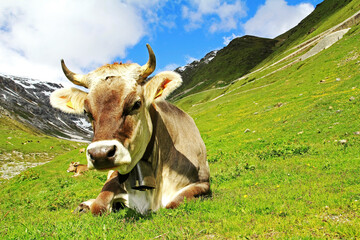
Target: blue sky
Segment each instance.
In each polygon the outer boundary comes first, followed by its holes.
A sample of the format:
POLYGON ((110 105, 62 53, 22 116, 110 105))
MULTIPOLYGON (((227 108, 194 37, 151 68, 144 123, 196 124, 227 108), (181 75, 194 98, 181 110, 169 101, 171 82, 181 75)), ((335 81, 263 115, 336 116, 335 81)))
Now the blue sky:
POLYGON ((32 0, 1 0, 0 5, 0 73, 30 77, 46 81, 66 83, 60 67, 60 59, 64 58, 69 68, 76 72, 84 73, 102 65, 116 61, 130 62, 136 62, 142 65, 147 61, 146 42, 151 45, 157 57, 157 72, 164 70, 172 70, 202 57, 210 51, 222 48, 235 37, 239 37, 247 34, 271 38, 275 37, 296 25, 313 10, 323 0, 175 0, 171 1, 161 0, 89 0, 85 1, 75 0, 54 0, 50 1, 32 0))

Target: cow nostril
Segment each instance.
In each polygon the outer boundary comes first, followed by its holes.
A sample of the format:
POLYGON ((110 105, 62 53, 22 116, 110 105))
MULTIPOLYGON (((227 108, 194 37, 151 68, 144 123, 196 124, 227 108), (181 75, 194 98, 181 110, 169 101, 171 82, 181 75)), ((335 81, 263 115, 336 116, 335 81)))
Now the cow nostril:
POLYGON ((95 160, 94 155, 93 157, 93 153, 90 149, 88 152, 88 153, 92 162, 96 161, 95 160))
POLYGON ((87 153, 92 159, 92 153, 91 149, 87 149, 87 153))
POLYGON ((89 161, 97 168, 111 167, 114 163, 115 158, 117 150, 117 146, 115 145, 104 145, 102 146, 94 146, 90 148, 87 150, 89 158, 89 161))
POLYGON ((115 145, 108 151, 107 156, 109 158, 114 157, 116 152, 116 146, 115 145))

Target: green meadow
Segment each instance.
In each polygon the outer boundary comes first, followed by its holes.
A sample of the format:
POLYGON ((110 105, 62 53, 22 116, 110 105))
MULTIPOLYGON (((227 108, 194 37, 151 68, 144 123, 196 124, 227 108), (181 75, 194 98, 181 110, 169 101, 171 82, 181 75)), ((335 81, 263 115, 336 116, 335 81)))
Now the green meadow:
POLYGON ((345 36, 331 47, 308 59, 271 74, 267 71, 257 72, 226 87, 204 91, 180 99, 174 103, 190 114, 198 126, 207 147, 211 176, 212 197, 186 202, 174 210, 163 209, 157 212, 141 215, 130 209, 125 209, 96 218, 89 214, 80 215, 71 213, 80 202, 96 197, 106 179, 106 173, 91 171, 75 179, 66 170, 71 160, 86 163, 86 156, 78 150, 86 145, 48 137, 28 129, 4 117, 0 118, 0 151, 3 155, 14 150, 26 153, 48 153, 46 164, 30 169, 9 180, 2 180, 0 184, 0 235, 2 239, 222 239, 360 239, 360 33, 360 24, 353 26, 345 36))

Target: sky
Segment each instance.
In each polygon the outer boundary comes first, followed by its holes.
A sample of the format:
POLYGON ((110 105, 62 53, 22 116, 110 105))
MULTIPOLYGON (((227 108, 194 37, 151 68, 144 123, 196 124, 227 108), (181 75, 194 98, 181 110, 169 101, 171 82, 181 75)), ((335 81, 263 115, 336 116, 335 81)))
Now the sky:
POLYGON ((60 83, 64 85, 68 84, 60 65, 60 59, 64 59, 68 68, 77 73, 87 73, 105 64, 117 61, 128 62, 135 62, 141 65, 146 64, 148 57, 146 43, 150 44, 154 51, 157 59, 157 67, 155 74, 161 71, 174 69, 200 59, 210 51, 222 49, 234 38, 246 35, 252 35, 268 38, 273 38, 285 32, 295 26, 313 10, 323 0, 104 0, 0 0, 0 73, 60 83))

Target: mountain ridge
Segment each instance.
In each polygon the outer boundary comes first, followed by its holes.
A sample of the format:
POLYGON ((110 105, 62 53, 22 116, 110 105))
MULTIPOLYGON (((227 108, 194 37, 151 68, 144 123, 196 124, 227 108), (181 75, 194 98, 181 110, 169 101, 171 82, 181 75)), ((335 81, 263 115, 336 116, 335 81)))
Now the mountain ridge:
POLYGON ((0 102, 2 109, 1 113, 27 126, 32 129, 48 135, 70 140, 83 141, 88 142, 91 138, 92 135, 91 126, 87 121, 85 116, 77 116, 64 113, 54 108, 50 105, 49 98, 50 94, 57 89, 64 87, 60 84, 59 84, 31 79, 2 74, 0 74, 0 102))
MULTIPOLYGON (((247 36, 233 39, 230 43, 218 52, 223 52, 223 59, 233 59, 233 62, 227 60, 226 65, 224 60, 220 60, 217 53, 210 63, 205 63, 204 58, 199 61, 191 63, 185 66, 174 69, 183 77, 183 85, 173 94, 168 98, 173 102, 191 94, 214 88, 222 87, 244 77, 249 73, 278 62, 288 56, 291 60, 294 56, 290 54, 303 44, 309 45, 301 51, 306 52, 325 36, 323 34, 330 34, 329 29, 336 31, 352 26, 358 23, 360 18, 359 12, 353 15, 354 10, 360 7, 350 0, 340 2, 333 0, 326 0, 316 6, 315 10, 299 23, 298 25, 284 33, 272 39, 273 45, 267 45, 263 48, 257 49, 250 45, 246 46, 240 44, 235 48, 233 43, 243 41, 247 36), (215 65, 218 71, 226 70, 228 78, 224 80, 220 74, 213 71, 215 65), (239 71, 239 63, 246 65, 243 69, 239 71), (228 72, 236 72, 237 75, 229 75, 228 72), (261 54, 261 51, 267 51, 266 54, 261 54), (343 10, 344 14, 338 14, 343 10), (349 4, 352 6, 345 8, 349 4), (208 71, 208 75, 203 73, 208 71)), ((255 37, 264 41, 269 41, 264 38, 255 37)))
POLYGON ((169 98, 173 100, 189 92, 194 91, 205 90, 214 87, 219 87, 224 86, 231 82, 232 80, 240 77, 247 73, 265 58, 273 52, 273 49, 278 41, 276 40, 248 35, 247 35, 234 39, 225 47, 220 50, 212 51, 208 53, 199 61, 194 61, 186 66, 175 69, 183 78, 183 85, 178 88, 169 98), (241 55, 239 55, 238 49, 241 49, 241 55))

